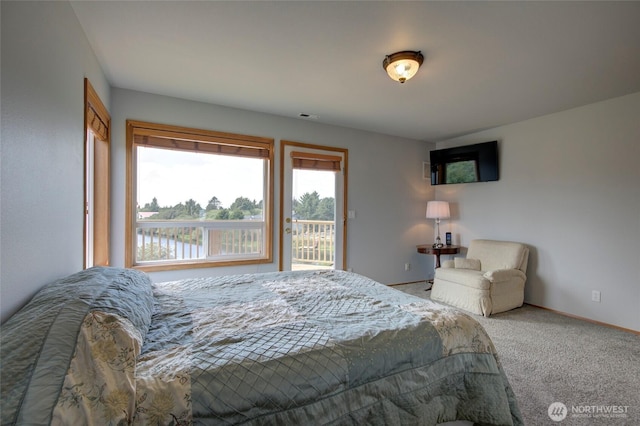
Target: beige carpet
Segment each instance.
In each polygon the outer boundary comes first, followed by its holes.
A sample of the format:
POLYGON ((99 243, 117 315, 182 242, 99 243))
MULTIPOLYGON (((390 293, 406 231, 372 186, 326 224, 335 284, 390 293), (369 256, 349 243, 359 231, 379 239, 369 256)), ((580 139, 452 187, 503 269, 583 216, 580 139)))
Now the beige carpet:
MULTIPOLYGON (((481 323, 494 342, 504 369, 515 392, 526 425, 640 425, 640 336, 627 332, 571 318, 542 309, 525 305, 520 308, 486 318, 469 314, 481 323), (566 408, 566 417, 557 423, 547 414, 552 403, 563 403, 566 408)), ((429 298, 425 282, 392 287, 422 298, 429 298)), ((563 406, 555 404, 557 414, 563 406)))

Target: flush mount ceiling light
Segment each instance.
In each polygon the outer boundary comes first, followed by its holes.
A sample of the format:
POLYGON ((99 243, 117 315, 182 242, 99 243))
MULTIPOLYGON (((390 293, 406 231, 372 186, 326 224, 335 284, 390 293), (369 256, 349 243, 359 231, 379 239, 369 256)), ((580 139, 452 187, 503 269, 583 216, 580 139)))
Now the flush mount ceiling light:
POLYGON ((423 62, 424 58, 420 51, 400 51, 386 56, 382 63, 383 67, 386 71, 391 79, 403 83, 413 77, 417 72, 420 66, 423 62))

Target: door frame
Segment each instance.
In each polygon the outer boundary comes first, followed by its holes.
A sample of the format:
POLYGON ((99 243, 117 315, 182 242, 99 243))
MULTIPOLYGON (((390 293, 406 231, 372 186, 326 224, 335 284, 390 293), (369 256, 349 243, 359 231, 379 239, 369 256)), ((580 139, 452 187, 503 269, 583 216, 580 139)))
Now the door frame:
POLYGON ((344 270, 348 267, 346 262, 347 258, 346 250, 347 244, 347 215, 348 209, 347 204, 348 196, 348 149, 284 140, 280 140, 280 168, 279 209, 279 249, 278 257, 279 271, 283 271, 284 249, 284 244, 283 244, 285 228, 284 196, 285 162, 289 160, 285 158, 285 147, 293 147, 310 149, 337 153, 341 154, 344 162, 342 170, 343 176, 343 207, 342 212, 336 211, 336 223, 340 218, 340 213, 342 216, 342 269, 344 270))

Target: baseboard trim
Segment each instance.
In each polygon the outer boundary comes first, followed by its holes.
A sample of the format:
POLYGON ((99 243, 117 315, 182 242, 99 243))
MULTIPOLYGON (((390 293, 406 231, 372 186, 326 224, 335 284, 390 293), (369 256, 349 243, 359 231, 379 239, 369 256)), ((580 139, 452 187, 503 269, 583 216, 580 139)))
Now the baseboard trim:
POLYGON ((604 326, 631 333, 640 336, 640 331, 626 328, 611 324, 599 321, 560 311, 542 306, 529 303, 524 303, 527 305, 549 311, 557 314, 576 319, 599 325, 604 326))
POLYGON ((402 283, 388 284, 386 285, 391 287, 403 285, 414 284, 423 282, 427 283, 426 282, 425 280, 420 280, 418 281, 406 282, 402 283))

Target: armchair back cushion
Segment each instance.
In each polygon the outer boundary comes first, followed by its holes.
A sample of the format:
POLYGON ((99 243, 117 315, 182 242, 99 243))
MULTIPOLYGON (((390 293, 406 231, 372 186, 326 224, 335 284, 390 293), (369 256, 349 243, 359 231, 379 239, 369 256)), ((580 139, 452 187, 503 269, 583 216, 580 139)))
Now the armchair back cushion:
POLYGON ((467 253, 467 259, 479 259, 481 270, 485 272, 502 269, 517 269, 525 273, 528 259, 528 247, 524 244, 513 242, 486 240, 471 240, 467 253))
POLYGON ((467 258, 463 258, 455 257, 453 267, 456 269, 467 269, 479 271, 481 270, 481 263, 479 259, 467 258))

